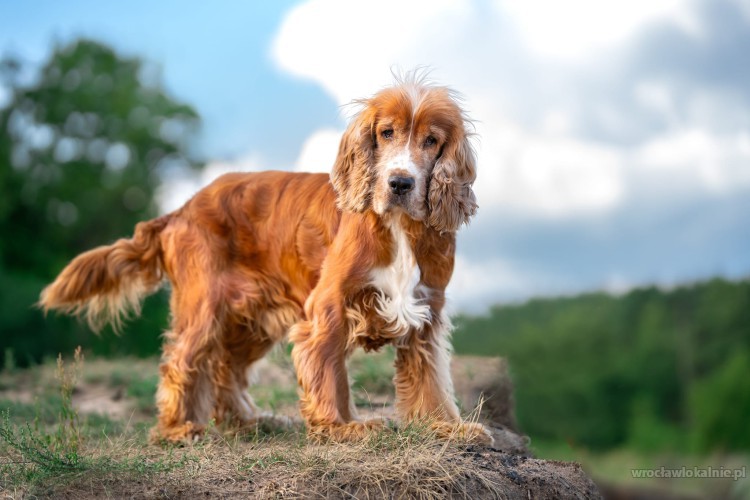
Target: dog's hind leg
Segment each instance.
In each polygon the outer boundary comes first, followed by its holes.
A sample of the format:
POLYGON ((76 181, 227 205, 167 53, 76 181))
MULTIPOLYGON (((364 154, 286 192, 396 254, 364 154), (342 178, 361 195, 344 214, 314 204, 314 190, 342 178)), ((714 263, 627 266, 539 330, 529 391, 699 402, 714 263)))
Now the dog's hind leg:
MULTIPOLYGON (((287 330, 297 320, 301 313, 300 308, 289 302, 284 303, 264 301, 258 305, 257 294, 246 293, 243 298, 248 301, 240 305, 235 302, 228 301, 234 314, 234 319, 222 338, 223 360, 216 373, 217 399, 215 413, 217 422, 221 421, 236 425, 241 429, 252 429, 260 426, 269 430, 288 427, 290 423, 289 418, 278 418, 259 410, 247 390, 249 384, 248 375, 253 364, 265 356, 272 347, 285 338, 287 330)), ((234 292, 246 291, 253 289, 248 285, 253 280, 245 279, 242 284, 231 287, 234 292)))
POLYGON ((254 329, 241 325, 234 325, 225 335, 222 341, 222 350, 221 361, 215 373, 215 385, 217 389, 216 407, 214 413, 217 422, 225 422, 243 427, 254 423, 260 415, 260 410, 255 404, 248 391, 250 368, 252 364, 263 357, 273 345, 272 341, 254 329))
POLYGON ((172 331, 166 334, 166 341, 160 367, 160 381, 156 396, 157 407, 159 415, 157 425, 152 432, 152 438, 156 440, 179 441, 189 440, 203 433, 208 423, 215 404, 216 394, 213 380, 221 350, 222 323, 218 306, 210 304, 207 298, 191 296, 175 290, 172 298, 173 326, 172 331))

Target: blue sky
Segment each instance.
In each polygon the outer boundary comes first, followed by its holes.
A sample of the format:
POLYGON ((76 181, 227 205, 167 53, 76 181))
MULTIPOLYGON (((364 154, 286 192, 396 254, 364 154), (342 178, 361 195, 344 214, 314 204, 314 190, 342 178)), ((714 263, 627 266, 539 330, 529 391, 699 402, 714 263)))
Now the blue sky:
POLYGON ((335 103, 316 85, 286 75, 275 67, 269 53, 273 37, 284 15, 294 2, 285 1, 259 2, 201 2, 159 1, 106 2, 86 1, 61 2, 33 1, 0 3, 0 51, 13 53, 28 61, 41 61, 49 55, 51 44, 55 41, 65 42, 77 36, 84 36, 109 43, 122 53, 142 57, 161 66, 165 83, 175 96, 195 105, 203 118, 204 126, 201 136, 201 149, 208 157, 228 159, 239 157, 250 151, 260 153, 269 165, 289 166, 296 158, 304 140, 317 126, 343 123, 335 103))
POLYGON ((345 103, 376 91, 391 82, 391 69, 430 66, 435 79, 460 91, 479 131, 479 216, 460 234, 457 268, 450 290, 456 309, 479 311, 493 302, 603 288, 617 293, 650 282, 666 286, 716 275, 738 278, 750 275, 750 11, 750 0, 608 0, 524 0, 457 0, 356 2, 349 0, 309 0, 302 2, 148 2, 137 0, 126 3, 30 1, 0 4, 0 48, 33 63, 45 59, 53 42, 86 36, 107 42, 126 55, 136 55, 158 64, 169 91, 198 108, 204 124, 197 146, 209 164, 200 177, 171 179, 160 194, 165 210, 178 206, 198 187, 224 171, 276 168, 328 171, 347 120, 345 103))

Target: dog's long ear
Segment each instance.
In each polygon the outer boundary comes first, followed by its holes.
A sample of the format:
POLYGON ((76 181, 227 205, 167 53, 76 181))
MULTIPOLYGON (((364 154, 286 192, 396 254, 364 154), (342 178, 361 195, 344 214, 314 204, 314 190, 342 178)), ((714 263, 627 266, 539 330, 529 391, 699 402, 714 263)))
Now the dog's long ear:
POLYGON ((476 164, 475 155, 467 134, 462 132, 461 137, 457 140, 446 143, 443 152, 435 164, 430 180, 428 198, 429 213, 428 224, 440 232, 455 232, 475 214, 477 209, 476 199, 472 187, 476 177, 476 164))
POLYGON ((361 110, 354 118, 342 137, 338 154, 331 175, 331 180, 337 196, 337 204, 340 209, 357 212, 361 212, 368 208, 371 201, 371 186, 374 179, 375 145, 374 141, 376 110, 365 101, 361 110))

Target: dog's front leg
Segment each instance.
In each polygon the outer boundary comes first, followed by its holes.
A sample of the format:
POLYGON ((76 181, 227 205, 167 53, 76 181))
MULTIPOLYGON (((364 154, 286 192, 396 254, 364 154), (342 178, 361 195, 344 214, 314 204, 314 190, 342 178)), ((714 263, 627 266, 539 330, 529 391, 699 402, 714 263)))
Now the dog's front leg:
POLYGON ((462 421, 455 400, 450 370, 450 349, 449 338, 451 325, 448 317, 436 313, 431 323, 418 330, 414 328, 397 348, 395 367, 396 410, 403 422, 423 421, 431 426, 441 438, 454 437, 487 444, 492 444, 492 436, 485 427, 478 423, 462 421))
POLYGON ((293 327, 290 333, 290 339, 294 344, 292 356, 298 378, 300 397, 300 411, 308 427, 309 434, 316 439, 340 441, 360 439, 379 425, 374 422, 357 422, 355 411, 351 402, 349 384, 346 368, 346 333, 340 310, 332 304, 313 312, 312 319, 300 322, 293 327))

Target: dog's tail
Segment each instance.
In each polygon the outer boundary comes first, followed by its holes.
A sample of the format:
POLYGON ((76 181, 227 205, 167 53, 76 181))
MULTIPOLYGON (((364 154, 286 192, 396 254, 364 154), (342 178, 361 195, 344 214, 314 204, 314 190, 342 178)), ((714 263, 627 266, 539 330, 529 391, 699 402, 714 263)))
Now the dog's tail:
POLYGON ((109 322, 118 331, 124 318, 140 314, 140 298, 157 290, 163 279, 162 251, 159 236, 169 221, 170 214, 148 221, 137 224, 132 239, 120 239, 111 245, 98 247, 79 255, 66 266, 54 281, 42 291, 38 305, 46 312, 53 309, 84 317, 93 331, 99 331, 109 322))

